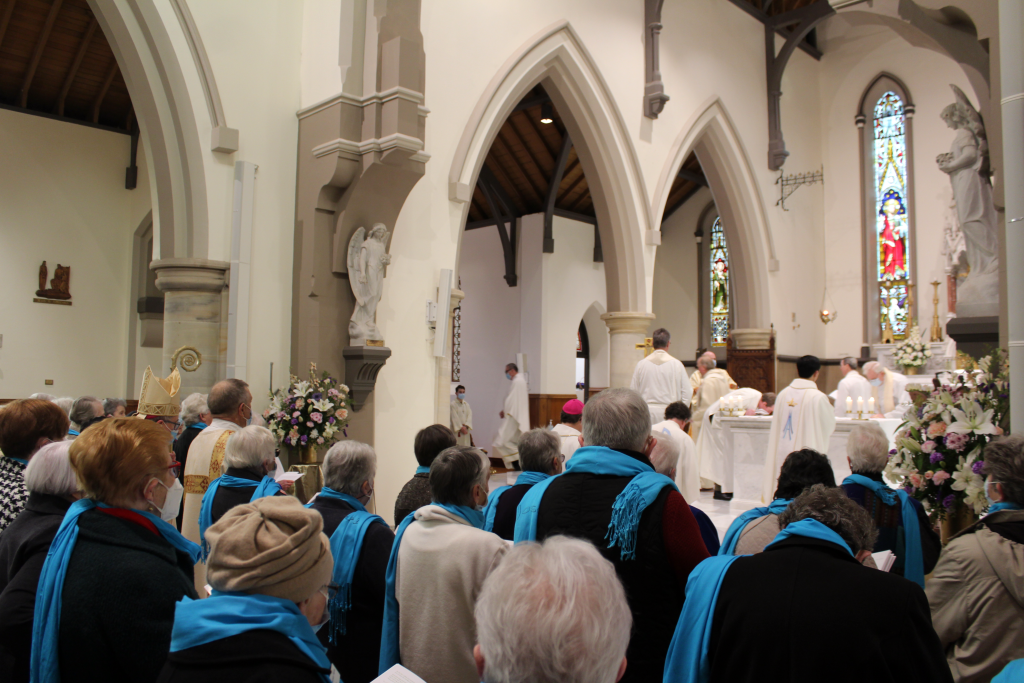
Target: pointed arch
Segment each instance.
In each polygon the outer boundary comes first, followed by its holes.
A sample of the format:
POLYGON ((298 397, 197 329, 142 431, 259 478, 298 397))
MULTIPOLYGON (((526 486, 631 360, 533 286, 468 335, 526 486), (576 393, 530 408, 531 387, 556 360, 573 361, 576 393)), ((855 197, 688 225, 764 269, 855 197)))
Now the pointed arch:
POLYGON ((695 152, 708 181, 708 185, 723 222, 729 243, 733 274, 731 288, 736 300, 735 322, 736 328, 767 328, 770 323, 770 313, 768 273, 779 269, 772 235, 751 163, 725 107, 718 98, 712 98, 688 123, 675 141, 659 180, 652 204, 652 214, 657 217, 656 227, 660 230, 660 223, 674 178, 691 152, 695 152))
POLYGON ((573 140, 579 142, 576 149, 593 196, 604 257, 608 311, 649 312, 650 302, 645 282, 644 245, 652 222, 639 163, 625 124, 608 87, 578 35, 568 22, 559 22, 535 35, 507 60, 489 84, 471 115, 456 151, 449 175, 449 199, 463 204, 459 223, 460 239, 467 219, 470 198, 487 153, 501 126, 518 102, 538 83, 542 84, 558 109, 573 140))

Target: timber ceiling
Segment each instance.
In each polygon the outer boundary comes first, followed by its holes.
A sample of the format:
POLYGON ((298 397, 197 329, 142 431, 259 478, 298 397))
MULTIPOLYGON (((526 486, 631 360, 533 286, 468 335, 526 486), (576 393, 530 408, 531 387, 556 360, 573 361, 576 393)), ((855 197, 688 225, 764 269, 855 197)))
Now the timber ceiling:
POLYGON ((676 177, 673 182, 663 216, 663 221, 693 196, 702 187, 707 187, 707 182, 700 164, 695 154, 691 153, 682 165, 676 177))
POLYGON ((790 11, 803 8, 813 4, 818 0, 740 0, 743 2, 750 5, 764 14, 772 17, 780 15, 790 11))
POLYGON ((7 107, 128 131, 134 126, 132 103, 124 80, 111 49, 86 0, 0 0, 0 103, 7 107))

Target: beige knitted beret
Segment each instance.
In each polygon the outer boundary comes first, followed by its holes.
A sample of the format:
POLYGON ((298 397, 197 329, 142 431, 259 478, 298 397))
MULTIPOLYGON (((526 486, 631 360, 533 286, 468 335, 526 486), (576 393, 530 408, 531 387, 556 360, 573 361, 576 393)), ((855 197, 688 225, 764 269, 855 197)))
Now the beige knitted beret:
POLYGON ((299 602, 308 598, 331 579, 333 563, 328 537, 322 533, 323 521, 320 513, 304 507, 293 496, 270 496, 231 509, 206 531, 206 537, 211 549, 207 564, 207 578, 213 588, 222 591, 242 592, 267 595, 299 602))

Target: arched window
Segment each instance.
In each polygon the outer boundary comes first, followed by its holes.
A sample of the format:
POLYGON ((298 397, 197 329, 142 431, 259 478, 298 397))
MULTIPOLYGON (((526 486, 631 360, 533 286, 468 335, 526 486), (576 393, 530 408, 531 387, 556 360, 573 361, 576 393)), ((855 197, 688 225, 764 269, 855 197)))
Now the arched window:
POLYGON ((711 347, 725 347, 729 333, 731 300, 730 293, 729 256, 724 231, 720 217, 716 217, 710 229, 709 250, 709 275, 711 347))
POLYGON ((911 119, 914 110, 904 87, 893 76, 881 75, 866 91, 857 120, 860 129, 864 154, 865 260, 865 327, 869 343, 897 341, 905 337, 912 317, 908 300, 908 286, 916 276, 915 270, 911 165, 911 119))

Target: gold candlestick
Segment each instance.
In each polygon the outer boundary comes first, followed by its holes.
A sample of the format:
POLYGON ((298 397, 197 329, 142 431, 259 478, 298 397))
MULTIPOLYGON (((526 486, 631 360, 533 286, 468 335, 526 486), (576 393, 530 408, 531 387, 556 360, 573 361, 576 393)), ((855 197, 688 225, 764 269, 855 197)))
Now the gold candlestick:
POLYGON ((930 342, 939 342, 943 341, 942 329, 938 312, 939 301, 938 289, 941 283, 937 280, 931 283, 934 288, 934 292, 933 301, 934 307, 930 338, 930 342))

